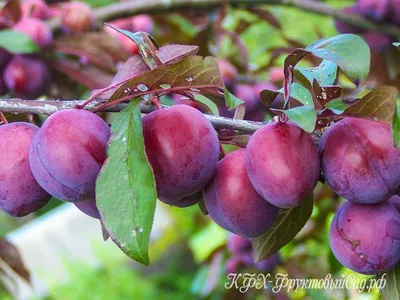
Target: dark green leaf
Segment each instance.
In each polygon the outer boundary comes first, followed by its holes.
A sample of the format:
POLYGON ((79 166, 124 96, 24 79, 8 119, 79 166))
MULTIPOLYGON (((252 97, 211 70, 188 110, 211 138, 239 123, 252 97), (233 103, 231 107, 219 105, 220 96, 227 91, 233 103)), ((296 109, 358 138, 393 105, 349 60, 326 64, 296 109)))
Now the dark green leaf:
POLYGON ((0 33, 0 47, 1 47, 12 53, 19 54, 25 54, 38 52, 39 48, 37 44, 33 42, 31 38, 24 34, 23 33, 11 30, 2 30, 0 33))
POLYGON ((240 105, 246 102, 238 98, 234 95, 228 91, 229 90, 225 88, 224 90, 225 102, 226 105, 229 110, 232 110, 236 108, 240 105))
POLYGON ((357 103, 346 110, 346 115, 359 117, 362 118, 368 118, 381 121, 388 123, 392 123, 392 119, 394 114, 395 108, 395 103, 397 94, 397 90, 395 87, 387 86, 381 86, 366 95, 357 103))
POLYGON ((266 107, 269 107, 279 94, 280 93, 275 91, 269 90, 262 90, 260 94, 260 98, 263 103, 266 107))
POLYGON ((96 182, 96 202, 103 222, 112 240, 131 258, 144 264, 149 264, 148 249, 149 239, 153 221, 157 196, 154 176, 146 155, 142 133, 142 121, 138 101, 134 100, 120 113, 113 123, 111 129, 112 134, 110 140, 107 159, 96 182))
POLYGON ((358 85, 364 82, 370 70, 370 64, 371 56, 369 47, 365 41, 360 36, 353 34, 343 34, 329 38, 326 38, 315 42, 307 47, 305 50, 311 52, 313 55, 332 62, 336 64, 349 78, 352 81, 358 85))
POLYGON ((293 208, 285 209, 280 209, 280 211, 277 218, 272 226, 272 228, 262 235, 252 239, 253 253, 255 261, 261 261, 266 259, 280 250, 284 246, 292 240, 304 226, 312 214, 313 206, 313 194, 310 194, 300 205, 293 208))

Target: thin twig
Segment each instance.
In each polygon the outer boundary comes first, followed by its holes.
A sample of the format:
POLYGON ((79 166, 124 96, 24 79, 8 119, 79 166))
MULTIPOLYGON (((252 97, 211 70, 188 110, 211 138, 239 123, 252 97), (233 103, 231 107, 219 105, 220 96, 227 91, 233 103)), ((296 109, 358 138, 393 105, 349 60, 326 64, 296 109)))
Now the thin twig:
MULTIPOLYGON (((26 113, 50 115, 63 109, 70 109, 80 107, 85 102, 82 100, 60 101, 49 101, 23 100, 15 98, 11 99, 0 100, 0 112, 17 113, 26 113)), ((236 120, 207 114, 203 114, 212 124, 217 129, 232 129, 248 133, 253 133, 266 123, 241 120, 236 120)), ((101 110, 101 111, 112 112, 120 112, 126 105, 126 103, 119 103, 101 110)), ((140 108, 142 113, 150 113, 156 109, 155 105, 144 103, 140 103, 140 108)), ((91 111, 95 110, 100 106, 106 103, 103 101, 93 101, 84 108, 91 111)), ((168 106, 161 105, 162 109, 168 106)))
POLYGON ((8 122, 6 118, 2 112, 0 112, 0 120, 2 124, 8 124, 8 122))

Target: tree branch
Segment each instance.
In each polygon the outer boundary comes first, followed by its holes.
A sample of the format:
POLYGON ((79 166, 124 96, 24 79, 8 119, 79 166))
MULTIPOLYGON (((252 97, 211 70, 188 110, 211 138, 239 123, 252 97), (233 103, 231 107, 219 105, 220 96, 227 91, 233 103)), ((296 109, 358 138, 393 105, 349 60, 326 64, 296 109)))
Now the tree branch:
MULTIPOLYGON (((13 98, 14 99, 0 100, 0 112, 7 113, 25 113, 50 115, 63 109, 72 109, 77 105, 81 105, 84 101, 80 100, 64 101, 48 101, 24 100, 13 98)), ((232 129, 248 133, 253 133, 266 123, 242 120, 238 120, 206 114, 204 115, 212 124, 217 129, 232 129)), ((126 105, 124 102, 102 110, 108 112, 120 112, 126 105)), ((148 113, 157 109, 151 104, 140 103, 140 108, 143 113, 148 113)), ((84 108, 88 110, 93 110, 105 102, 93 101, 84 108)), ((169 106, 162 105, 163 109, 169 106)))
MULTIPOLYGON (((139 14, 148 14, 163 13, 175 10, 188 9, 210 9, 222 6, 227 3, 240 6, 278 5, 295 7, 302 10, 322 15, 333 17, 342 22, 349 24, 368 30, 383 33, 395 37, 400 38, 400 29, 399 27, 388 24, 374 22, 366 18, 356 15, 347 13, 341 10, 335 9, 317 1, 309 0, 137 0, 135 1, 122 2, 95 9, 94 13, 98 22, 101 23, 119 18, 131 16, 139 14)), ((51 29, 55 31, 60 30, 60 20, 56 19, 48 22, 51 29)))

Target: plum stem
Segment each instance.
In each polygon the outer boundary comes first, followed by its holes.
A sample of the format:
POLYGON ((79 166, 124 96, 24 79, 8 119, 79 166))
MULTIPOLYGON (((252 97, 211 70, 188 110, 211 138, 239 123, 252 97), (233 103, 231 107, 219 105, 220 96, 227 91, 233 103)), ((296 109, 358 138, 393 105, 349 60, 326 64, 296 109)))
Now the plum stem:
POLYGON ((8 121, 2 112, 0 112, 0 119, 3 125, 4 124, 8 124, 8 121))

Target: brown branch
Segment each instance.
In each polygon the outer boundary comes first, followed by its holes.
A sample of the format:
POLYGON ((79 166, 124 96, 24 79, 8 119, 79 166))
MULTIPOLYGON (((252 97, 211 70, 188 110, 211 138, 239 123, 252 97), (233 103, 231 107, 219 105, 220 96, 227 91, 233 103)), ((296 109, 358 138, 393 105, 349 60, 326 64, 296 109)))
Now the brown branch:
MULTIPOLYGON (((228 3, 234 5, 243 6, 278 5, 295 7, 299 9, 321 15, 330 16, 335 18, 340 21, 368 30, 387 34, 391 36, 400 38, 400 28, 392 25, 374 22, 366 18, 352 14, 347 13, 337 9, 328 6, 320 2, 309 0, 134 0, 136 1, 121 2, 93 10, 97 20, 100 23, 120 18, 141 14, 150 14, 163 13, 176 10, 187 9, 210 9, 220 7, 224 4, 228 3)), ((60 29, 60 19, 55 19, 48 22, 50 27, 54 32, 60 29)))
MULTIPOLYGON (((83 104, 84 100, 60 101, 49 101, 23 100, 14 98, 12 99, 4 99, 0 100, 0 112, 7 113, 23 113, 51 115, 52 114, 63 109, 72 109, 83 104)), ((237 120, 229 118, 220 117, 207 114, 203 114, 212 124, 217 129, 232 129, 248 133, 253 133, 266 123, 241 120, 237 120)), ((105 108, 103 111, 108 112, 120 112, 126 105, 126 103, 120 103, 113 106, 105 108)), ((140 103, 140 106, 142 113, 149 113, 155 110, 156 108, 153 104, 140 103)), ((85 109, 93 111, 105 102, 104 101, 94 101, 85 106, 85 109)), ((160 105, 162 108, 166 108, 167 106, 160 105)))

